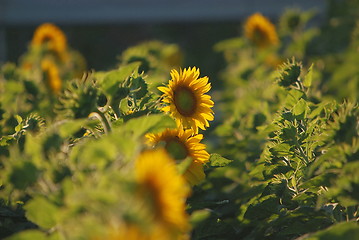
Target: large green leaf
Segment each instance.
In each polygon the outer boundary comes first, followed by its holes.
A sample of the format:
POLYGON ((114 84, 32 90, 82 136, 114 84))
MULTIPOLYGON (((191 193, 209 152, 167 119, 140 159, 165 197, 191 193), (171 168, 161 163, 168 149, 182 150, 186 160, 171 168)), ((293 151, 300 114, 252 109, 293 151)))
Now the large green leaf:
POLYGON ((324 230, 318 232, 305 239, 310 240, 355 240, 359 239, 359 224, 355 222, 342 222, 328 228, 324 230))
POLYGON ((138 137, 143 135, 149 132, 153 133, 160 132, 167 128, 176 128, 176 124, 174 120, 170 117, 168 115, 160 114, 154 114, 152 115, 144 116, 137 118, 130 119, 127 123, 122 126, 127 131, 131 131, 133 135, 133 136, 138 137))
POLYGON ((14 166, 10 174, 9 175, 9 181, 13 184, 15 188, 20 189, 24 189, 28 186, 32 184, 36 181, 38 177, 40 172, 37 168, 32 162, 26 161, 22 160, 24 161, 19 162, 16 166, 14 166))
POLYGON ((304 99, 300 99, 295 105, 293 108, 293 115, 297 117, 299 119, 304 120, 302 119, 306 118, 308 109, 307 103, 304 99))
POLYGON ((135 62, 124 66, 122 66, 117 70, 110 71, 110 72, 106 74, 100 84, 105 93, 110 94, 108 95, 112 96, 115 94, 119 87, 119 84, 124 81, 131 76, 131 74, 137 70, 140 64, 141 63, 135 62))
POLYGON ((312 83, 313 73, 313 63, 308 70, 308 71, 303 81, 303 85, 308 88, 311 87, 312 83))
POLYGON ((38 230, 26 230, 11 236, 5 239, 8 240, 47 240, 46 234, 38 230))
POLYGON ((232 160, 230 160, 223 157, 220 154, 214 153, 210 155, 209 161, 209 165, 212 167, 222 167, 226 166, 232 162, 234 161, 232 160))
POLYGON ((35 197, 35 198, 29 201, 24 207, 26 211, 25 215, 28 219, 42 228, 47 229, 54 227, 56 224, 56 219, 58 212, 58 208, 43 197, 35 197))

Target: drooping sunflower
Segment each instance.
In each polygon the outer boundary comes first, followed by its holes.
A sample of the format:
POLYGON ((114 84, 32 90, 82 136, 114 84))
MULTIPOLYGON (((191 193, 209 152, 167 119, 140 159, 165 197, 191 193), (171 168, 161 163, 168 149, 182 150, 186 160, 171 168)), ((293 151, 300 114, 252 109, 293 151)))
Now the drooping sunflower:
POLYGON ((203 164, 208 162, 210 156, 206 150, 206 145, 200 142, 203 138, 202 134, 193 135, 192 129, 184 130, 180 128, 178 129, 167 129, 161 133, 155 134, 146 134, 147 144, 151 146, 156 146, 161 143, 163 143, 166 150, 176 161, 180 161, 185 159, 188 157, 192 158, 192 162, 187 169, 183 174, 186 180, 192 185, 198 184, 204 180, 205 176, 203 168, 203 164))
POLYGON ((178 173, 174 159, 171 158, 163 148, 157 148, 159 149, 143 151, 140 155, 135 163, 135 175, 139 188, 139 192, 143 199, 150 203, 150 208, 153 213, 154 221, 162 226, 175 236, 177 235, 181 235, 189 230, 189 226, 188 217, 185 211, 185 203, 186 199, 190 193, 190 190, 183 177, 178 173))
POLYGON ((65 35, 61 30, 61 29, 54 25, 50 23, 44 23, 37 28, 34 34, 31 44, 33 46, 40 46, 46 44, 50 50, 54 52, 64 61, 67 55, 67 40, 65 35))
POLYGON ((214 114, 212 108, 215 103, 211 100, 211 96, 206 94, 211 88, 210 84, 207 76, 199 78, 200 73, 198 68, 194 67, 192 68, 184 69, 179 72, 173 69, 170 74, 172 78, 167 87, 162 86, 157 88, 163 93, 163 102, 169 104, 161 109, 163 112, 169 112, 172 117, 174 117, 178 125, 184 128, 191 128, 195 134, 198 133, 198 128, 204 129, 209 126, 208 121, 212 121, 214 118, 214 114))
POLYGON ((270 20, 259 13, 256 13, 252 15, 246 20, 245 27, 244 25, 245 36, 249 39, 257 46, 261 48, 264 48, 270 46, 275 45, 279 43, 279 39, 276 30, 275 26, 270 22, 270 20))
POLYGON ((48 86, 54 94, 58 94, 60 91, 62 87, 62 82, 59 75, 59 71, 57 67, 51 60, 47 59, 46 59, 41 62, 41 68, 44 75, 44 77, 48 86))

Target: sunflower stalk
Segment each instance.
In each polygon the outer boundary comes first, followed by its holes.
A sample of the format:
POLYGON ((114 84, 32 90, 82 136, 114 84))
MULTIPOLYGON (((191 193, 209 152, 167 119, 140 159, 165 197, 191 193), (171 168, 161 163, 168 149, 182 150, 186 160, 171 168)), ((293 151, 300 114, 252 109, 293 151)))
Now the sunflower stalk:
POLYGON ((88 116, 90 117, 94 117, 98 119, 101 123, 104 129, 105 134, 107 134, 111 132, 112 130, 111 125, 105 114, 105 113, 102 112, 98 110, 99 111, 93 112, 88 116))

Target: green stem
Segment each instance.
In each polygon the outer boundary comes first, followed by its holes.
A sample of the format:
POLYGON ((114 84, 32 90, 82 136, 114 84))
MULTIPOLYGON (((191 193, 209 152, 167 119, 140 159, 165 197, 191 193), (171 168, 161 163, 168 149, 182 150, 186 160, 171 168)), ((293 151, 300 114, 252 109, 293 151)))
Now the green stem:
POLYGON ((309 160, 305 153, 304 152, 297 139, 295 139, 295 142, 296 146, 299 150, 299 152, 301 156, 304 160, 306 165, 310 164, 309 163, 309 160))
POLYGON ((105 134, 109 134, 107 133, 111 132, 111 126, 107 118, 104 113, 100 111, 95 111, 97 112, 93 112, 89 115, 92 117, 93 116, 97 118, 102 124, 103 125, 105 134))

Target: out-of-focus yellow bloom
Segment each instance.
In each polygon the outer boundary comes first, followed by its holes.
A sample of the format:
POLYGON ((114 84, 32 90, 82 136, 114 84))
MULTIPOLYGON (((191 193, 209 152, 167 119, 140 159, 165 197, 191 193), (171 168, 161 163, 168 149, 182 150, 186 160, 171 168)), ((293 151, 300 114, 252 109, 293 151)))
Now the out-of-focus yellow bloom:
POLYGON ((269 66, 270 66, 275 69, 277 69, 283 62, 283 60, 276 55, 270 54, 272 55, 268 55, 265 59, 265 63, 269 66))
POLYGON ((200 71, 195 67, 178 71, 172 70, 170 74, 172 78, 167 87, 157 87, 163 94, 163 101, 169 105, 162 108, 162 111, 169 112, 171 116, 175 118, 178 126, 185 128, 191 128, 195 134, 198 133, 198 128, 204 129, 209 126, 208 121, 212 121, 214 118, 213 110, 211 109, 214 105, 214 103, 211 99, 210 95, 205 94, 211 89, 211 85, 208 82, 208 77, 199 78, 200 71))
POLYGON ((161 133, 157 134, 147 134, 148 145, 155 146, 162 142, 163 142, 166 150, 174 159, 178 161, 186 159, 188 157, 192 158, 192 162, 184 173, 185 179, 192 185, 198 184, 204 180, 205 176, 203 168, 204 163, 208 162, 210 156, 206 150, 206 145, 199 142, 203 139, 203 134, 198 134, 193 136, 193 131, 190 129, 186 130, 180 129, 167 129, 161 133))
POLYGON ((65 35, 61 30, 61 29, 54 25, 50 23, 44 23, 37 28, 34 34, 31 44, 33 46, 40 46, 46 44, 50 50, 54 52, 59 56, 61 60, 65 60, 67 56, 67 40, 65 35))
POLYGON ((48 59, 46 59, 41 62, 41 68, 43 72, 44 76, 45 79, 48 86, 54 94, 58 94, 60 91, 62 87, 62 82, 60 78, 58 69, 56 65, 50 60, 48 59))
POLYGON ((132 224, 128 225, 127 223, 127 225, 119 227, 118 229, 114 229, 110 232, 108 236, 104 238, 104 237, 100 238, 96 238, 93 240, 182 240, 189 239, 184 235, 180 235, 176 236, 172 234, 171 234, 162 226, 155 226, 153 229, 149 228, 143 229, 136 225, 132 224))
POLYGON ((254 13, 256 14, 251 15, 246 21, 244 28, 245 32, 245 36, 249 39, 257 46, 261 48, 264 48, 270 46, 275 45, 279 43, 279 41, 275 26, 270 22, 270 20, 259 13, 254 13))
POLYGON ((185 209, 185 203, 186 199, 190 193, 190 190, 183 177, 178 173, 175 162, 167 153, 163 148, 152 150, 147 150, 140 154, 135 164, 135 174, 137 183, 138 183, 140 196, 147 202, 153 214, 153 221, 158 226, 162 226, 166 233, 173 237, 167 239, 177 239, 184 234, 189 231, 190 227, 185 209))

